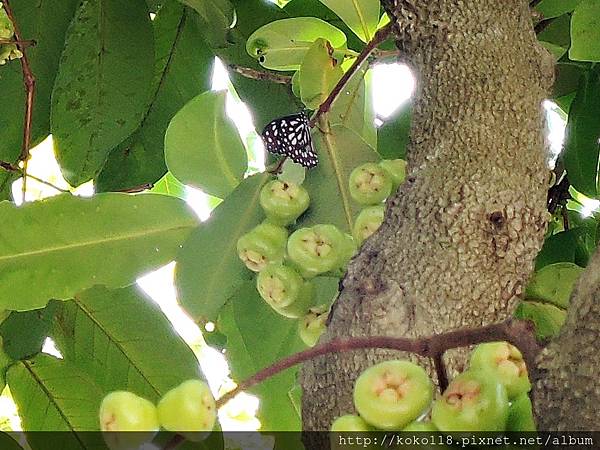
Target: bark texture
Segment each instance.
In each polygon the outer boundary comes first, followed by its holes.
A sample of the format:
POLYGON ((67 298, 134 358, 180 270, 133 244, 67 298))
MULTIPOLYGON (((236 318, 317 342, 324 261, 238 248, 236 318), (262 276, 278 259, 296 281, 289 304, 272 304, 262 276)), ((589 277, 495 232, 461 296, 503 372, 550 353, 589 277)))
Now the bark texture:
MULTIPOLYGON (((390 0, 382 2, 394 21, 398 45, 418 80, 408 157, 409 177, 387 204, 385 223, 363 246, 358 256, 352 261, 331 314, 328 330, 321 341, 344 336, 388 335, 418 337, 467 326, 478 326, 502 320, 511 314, 543 240, 547 217, 545 207, 548 173, 545 164, 542 103, 553 80, 553 59, 537 44, 526 0, 390 0)), ((315 359, 302 369, 304 430, 326 430, 337 415, 353 412, 352 393, 354 380, 363 369, 391 354, 384 351, 359 352, 315 359)), ((450 355, 452 369, 460 369, 463 357, 450 355)))
POLYGON ((600 431, 600 388, 598 371, 600 367, 600 353, 597 348, 600 341, 600 252, 597 252, 578 282, 573 292, 566 321, 559 336, 539 355, 537 369, 537 380, 534 385, 534 406, 538 429, 556 431, 600 431))

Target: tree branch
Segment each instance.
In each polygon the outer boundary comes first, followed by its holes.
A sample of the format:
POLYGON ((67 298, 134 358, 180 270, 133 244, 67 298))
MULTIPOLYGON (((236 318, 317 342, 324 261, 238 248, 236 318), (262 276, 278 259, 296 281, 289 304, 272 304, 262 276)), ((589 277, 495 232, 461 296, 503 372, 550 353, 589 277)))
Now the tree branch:
POLYGON ((313 127, 321 115, 329 111, 332 104, 341 92, 346 84, 363 63, 375 49, 376 47, 387 39, 391 33, 392 29, 392 22, 376 32, 375 36, 373 38, 364 48, 356 58, 355 62, 353 64, 344 74, 338 82, 324 102, 320 106, 313 116, 310 121, 310 126, 313 127))
POLYGON ((31 69, 26 51, 27 45, 24 45, 24 41, 21 36, 14 14, 10 6, 9 0, 2 0, 4 7, 6 13, 13 26, 15 41, 17 47, 21 52, 23 56, 20 58, 26 95, 24 115, 24 120, 23 139, 21 152, 18 160, 24 162, 23 173, 23 188, 22 186, 23 202, 25 198, 27 175, 27 167, 31 142, 31 134, 34 98, 35 92, 35 79, 31 69))
POLYGON ((37 42, 34 40, 20 40, 4 39, 0 39, 0 45, 13 44, 19 45, 23 47, 31 47, 37 45, 37 42))
POLYGON ((278 84, 282 84, 286 85, 291 83, 292 76, 286 75, 280 75, 275 73, 263 71, 258 70, 241 66, 234 64, 229 64, 228 68, 237 73, 247 78, 258 80, 270 81, 278 84))

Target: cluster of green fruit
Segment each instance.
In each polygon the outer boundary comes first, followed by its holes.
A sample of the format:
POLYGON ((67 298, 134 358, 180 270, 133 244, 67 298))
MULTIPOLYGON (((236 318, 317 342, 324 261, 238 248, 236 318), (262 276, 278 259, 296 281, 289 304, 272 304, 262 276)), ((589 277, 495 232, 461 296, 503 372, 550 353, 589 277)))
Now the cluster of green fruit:
POLYGON ((167 392, 161 399, 157 406, 148 400, 127 391, 116 391, 108 394, 102 401, 99 412, 100 427, 103 432, 107 445, 114 450, 138 449, 143 444, 153 439, 160 427, 166 430, 179 433, 189 440, 195 442, 203 440, 214 427, 217 415, 215 400, 208 385, 204 381, 198 380, 188 380, 167 392), (136 433, 121 433, 123 432, 138 432, 136 433))
POLYGON ((378 429, 385 430, 457 432, 490 432, 511 431, 515 432, 536 431, 528 392, 531 387, 526 366, 521 353, 517 348, 505 342, 494 342, 479 345, 472 351, 469 369, 454 378, 441 396, 433 400, 433 383, 423 368, 407 360, 396 360, 386 361, 366 369, 357 379, 354 390, 354 404, 359 415, 345 415, 336 419, 331 426, 332 432, 369 432, 378 429))
POLYGON ((256 281, 258 292, 268 305, 279 314, 288 318, 299 319, 298 328, 301 339, 309 346, 314 346, 324 330, 329 304, 315 304, 314 277, 325 274, 340 275, 350 259, 356 252, 356 243, 360 244, 380 226, 383 220, 383 207, 381 203, 389 196, 394 185, 404 178, 404 160, 365 164, 355 168, 350 177, 350 192, 353 198, 364 205, 371 205, 359 214, 353 228, 353 237, 330 224, 321 224, 297 229, 288 236, 288 228, 309 208, 310 196, 304 187, 287 181, 273 180, 267 183, 260 192, 260 204, 267 219, 239 238, 237 245, 238 256, 248 269, 258 273, 256 281))
MULTIPOLYGON (((11 40, 14 36, 14 27, 3 7, 3 5, 0 1, 0 40, 11 40)), ((23 57, 22 51, 18 50, 16 44, 0 44, 0 65, 4 65, 7 61, 23 57)))

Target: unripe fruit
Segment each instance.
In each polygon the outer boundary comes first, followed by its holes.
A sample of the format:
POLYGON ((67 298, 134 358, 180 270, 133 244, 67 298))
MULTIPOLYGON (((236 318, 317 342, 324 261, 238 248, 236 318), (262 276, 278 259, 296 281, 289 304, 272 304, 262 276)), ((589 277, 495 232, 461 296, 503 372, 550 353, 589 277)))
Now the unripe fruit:
POLYGON ((529 391, 531 387, 525 362, 521 353, 516 347, 506 342, 493 342, 478 345, 472 352, 470 362, 470 367, 477 370, 490 370, 506 388, 509 400, 529 391))
POLYGON ((166 393, 160 401, 157 408, 159 421, 162 427, 169 431, 180 433, 189 440, 196 442, 204 439, 213 428, 215 424, 217 413, 215 401, 208 385, 202 380, 188 380, 166 393))
POLYGON ((375 430, 371 426, 360 417, 356 415, 352 415, 348 414, 339 417, 335 419, 331 426, 330 431, 333 432, 369 432, 375 430))
POLYGON ((507 423, 506 430, 510 432, 531 432, 536 431, 535 421, 533 416, 531 400, 527 394, 520 394, 511 404, 509 408, 509 413, 507 423))
POLYGON ((378 164, 387 171, 390 176, 392 180, 393 189, 395 190, 405 179, 406 175, 406 161, 402 159, 397 159, 393 160, 383 160, 378 164))
POLYGON ((345 240, 343 233, 333 225, 316 225, 311 228, 302 228, 295 231, 290 237, 287 245, 288 255, 291 261, 298 266, 304 276, 310 277, 333 270, 339 267, 341 260, 345 255, 348 244, 345 240))
POLYGON ((494 377, 490 376, 489 372, 468 370, 457 376, 450 384, 441 397, 434 402, 431 416, 433 424, 440 430, 449 432, 462 431, 504 431, 508 415, 508 400, 506 390, 502 384, 494 377))
POLYGON ((281 315, 288 318, 296 319, 305 315, 314 302, 315 293, 314 284, 310 281, 304 281, 301 286, 297 297, 295 301, 287 306, 281 307, 273 307, 274 310, 281 315))
POLYGON ((380 363, 365 370, 357 379, 354 389, 354 404, 361 417, 370 424, 381 429, 400 429, 416 419, 427 409, 431 402, 433 393, 433 385, 426 372, 420 366, 408 361, 392 360, 380 363))
POLYGON ((372 235, 381 225, 384 219, 384 205, 377 205, 375 206, 367 207, 361 211, 355 221, 353 228, 353 236, 358 245, 362 244, 362 242, 372 235))
POLYGON ((159 428, 159 422, 156 408, 153 403, 130 392, 124 391, 115 391, 105 396, 100 406, 99 412, 100 428, 104 433, 105 442, 112 450, 123 450, 136 449, 146 442, 152 440, 159 428), (120 433, 125 431, 137 433, 120 433))
MULTIPOLYGON (((320 305, 309 310, 308 314, 301 318, 298 323, 298 329, 299 335, 302 340, 307 346, 312 347, 317 343, 320 337, 326 329, 326 322, 328 317, 329 309, 326 305, 320 305)), ((352 430, 344 430, 348 432, 352 430)))
POLYGON ((357 167, 351 172, 349 180, 349 188, 350 194, 355 201, 363 205, 374 205, 382 202, 390 195, 392 188, 392 179, 388 172, 376 163, 366 163, 357 167))
POLYGON ((250 270, 257 272, 262 270, 271 262, 278 262, 282 261, 285 254, 285 249, 287 237, 287 232, 284 228, 268 223, 262 223, 238 239, 237 246, 238 256, 250 270))
POLYGON ((309 206, 309 195, 305 188, 293 183, 277 180, 273 180, 266 184, 262 189, 260 195, 260 203, 268 219, 273 223, 283 225, 287 225, 295 221, 309 206))
POLYGON ((407 432, 435 432, 439 430, 430 422, 422 421, 414 421, 405 427, 402 431, 407 432))
POLYGON ((268 304, 274 308, 282 308, 288 306, 296 301, 299 295, 302 286, 304 282, 303 278, 293 268, 286 266, 281 263, 274 262, 269 264, 258 274, 257 281, 257 289, 261 296, 268 304))

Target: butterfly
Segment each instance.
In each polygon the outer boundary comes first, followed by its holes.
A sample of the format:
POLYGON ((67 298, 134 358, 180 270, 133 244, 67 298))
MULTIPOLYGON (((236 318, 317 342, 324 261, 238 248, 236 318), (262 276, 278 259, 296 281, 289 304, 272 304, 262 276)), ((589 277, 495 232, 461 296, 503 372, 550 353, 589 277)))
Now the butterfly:
POLYGON ((295 162, 307 168, 315 167, 318 163, 318 157, 314 150, 312 139, 310 133, 309 119, 305 111, 295 114, 279 118, 272 121, 265 126, 261 135, 266 146, 267 151, 274 154, 283 155, 290 158, 295 162))

